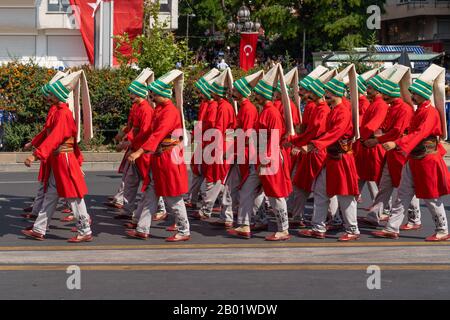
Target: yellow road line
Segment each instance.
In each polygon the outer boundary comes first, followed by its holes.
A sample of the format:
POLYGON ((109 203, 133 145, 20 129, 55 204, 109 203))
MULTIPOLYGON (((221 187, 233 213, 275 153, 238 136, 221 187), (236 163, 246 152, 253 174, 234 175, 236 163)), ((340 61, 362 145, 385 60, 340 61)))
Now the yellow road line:
MULTIPOLYGON (((204 265, 194 264, 172 265, 163 264, 161 265, 79 265, 80 269, 84 271, 233 271, 237 270, 260 271, 324 271, 332 270, 343 271, 363 271, 367 270, 368 264, 323 264, 319 265, 315 264, 300 264, 296 265, 290 264, 254 264, 250 265, 232 264, 226 264, 204 265)), ((405 265, 407 264, 397 265, 392 264, 390 265, 378 265, 382 271, 450 271, 450 265, 441 264, 421 265, 405 265)), ((66 271, 67 265, 0 265, 0 271, 66 271)))
POLYGON ((154 249, 209 249, 256 248, 297 248, 320 247, 387 247, 410 246, 450 246, 450 241, 442 242, 431 242, 419 241, 415 242, 386 241, 378 241, 376 242, 360 242, 344 243, 338 242, 294 243, 265 243, 219 244, 177 244, 133 245, 88 245, 44 246, 0 246, 0 251, 62 251, 85 250, 110 250, 133 249, 139 249, 143 250, 154 249))

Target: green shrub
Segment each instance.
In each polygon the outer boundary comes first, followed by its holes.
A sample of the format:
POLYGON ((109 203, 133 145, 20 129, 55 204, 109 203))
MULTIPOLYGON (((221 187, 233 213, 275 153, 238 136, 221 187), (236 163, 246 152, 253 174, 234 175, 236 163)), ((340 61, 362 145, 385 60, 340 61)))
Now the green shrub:
POLYGON ((10 124, 5 124, 3 127, 3 151, 20 151, 27 142, 31 141, 32 138, 42 129, 42 125, 35 123, 14 123, 10 124))

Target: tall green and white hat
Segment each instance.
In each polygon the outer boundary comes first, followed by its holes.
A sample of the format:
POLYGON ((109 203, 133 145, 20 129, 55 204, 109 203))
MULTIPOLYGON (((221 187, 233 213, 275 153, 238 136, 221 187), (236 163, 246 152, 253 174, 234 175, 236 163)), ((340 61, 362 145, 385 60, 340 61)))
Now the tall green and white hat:
POLYGON ((50 95, 50 85, 63 78, 69 74, 70 72, 70 70, 68 70, 67 73, 65 73, 61 71, 57 71, 57 72, 54 76, 48 83, 41 87, 41 91, 44 96, 47 97, 50 95))
POLYGON ((309 84, 311 84, 313 80, 317 79, 318 78, 322 75, 329 71, 328 68, 325 67, 321 65, 319 65, 311 72, 299 82, 299 86, 307 90, 309 90, 309 84))
POLYGON ((410 93, 408 89, 412 83, 411 72, 410 68, 402 65, 397 64, 393 66, 395 70, 392 75, 388 78, 384 80, 383 85, 378 89, 381 93, 394 98, 402 98, 406 102, 412 106, 413 106, 410 93))
POLYGON ((366 93, 368 82, 368 81, 379 73, 379 68, 374 68, 376 69, 369 70, 362 74, 357 76, 358 91, 361 95, 362 94, 366 93))
POLYGON ((210 87, 213 79, 217 77, 220 73, 220 71, 215 68, 213 68, 207 73, 203 76, 197 81, 194 84, 203 95, 209 99, 211 99, 211 96, 210 87))
POLYGON ((233 77, 230 68, 226 68, 226 69, 222 71, 220 75, 215 78, 214 79, 210 87, 211 94, 215 94, 223 98, 225 98, 227 94, 227 92, 233 88, 233 77))
POLYGON ((264 72, 265 71, 261 70, 260 71, 244 77, 237 80, 233 83, 233 86, 243 97, 248 98, 251 94, 252 90, 257 84, 264 76, 264 72))
POLYGON ((366 90, 367 90, 367 86, 371 86, 374 89, 379 92, 383 86, 384 81, 390 77, 395 71, 395 67, 393 66, 391 67, 386 69, 370 78, 367 82, 366 90))
POLYGON ((439 112, 441 120, 442 134, 441 138, 445 140, 447 139, 447 126, 446 122, 445 101, 445 68, 440 67, 435 64, 431 64, 414 82, 409 88, 409 90, 427 99, 432 101, 432 103, 436 108, 439 112))
POLYGON ((88 85, 85 74, 83 70, 79 70, 70 74, 63 78, 55 82, 49 86, 49 91, 62 102, 68 102, 69 98, 71 98, 71 94, 73 91, 74 113, 78 132, 77 141, 81 141, 81 110, 82 108, 84 141, 87 142, 93 138, 92 111, 88 85))
POLYGON ((160 96, 167 98, 172 98, 172 89, 175 96, 176 106, 179 111, 181 115, 183 130, 183 142, 186 147, 188 142, 185 124, 183 106, 184 76, 183 72, 177 69, 174 69, 154 81, 148 86, 148 90, 149 90, 160 96))
POLYGON ((267 100, 272 100, 274 91, 278 85, 278 81, 283 77, 282 70, 280 71, 280 66, 281 65, 277 64, 271 68, 257 84, 254 89, 255 92, 267 100))
POLYGON ((338 74, 337 69, 333 69, 326 72, 317 78, 312 80, 307 86, 305 89, 313 93, 320 98, 322 98, 325 93, 324 84, 331 80, 334 77, 338 74))
POLYGON ((148 89, 147 89, 149 84, 154 81, 154 74, 152 70, 148 68, 145 68, 136 79, 132 81, 128 88, 129 92, 138 96, 145 99, 147 97, 148 93, 148 89))

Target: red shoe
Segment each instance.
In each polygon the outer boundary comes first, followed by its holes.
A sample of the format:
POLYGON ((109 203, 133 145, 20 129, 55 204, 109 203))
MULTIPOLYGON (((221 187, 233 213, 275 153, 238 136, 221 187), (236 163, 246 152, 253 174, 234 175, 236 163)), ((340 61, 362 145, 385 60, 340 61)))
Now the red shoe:
POLYGON ((177 237, 178 234, 176 234, 172 236, 165 239, 165 241, 170 242, 175 242, 186 241, 190 240, 190 235, 185 236, 181 236, 181 235, 177 237))
POLYGON ((240 238, 249 239, 251 238, 251 232, 247 232, 239 231, 235 229, 228 229, 227 232, 227 234, 240 238))
POLYGON ((67 216, 60 219, 61 222, 70 222, 74 220, 75 219, 74 215, 70 214, 71 215, 67 215, 67 216))
POLYGON ((103 204, 109 207, 117 209, 121 209, 125 206, 124 205, 113 202, 104 202, 103 204))
POLYGON ((32 212, 33 208, 33 206, 28 206, 30 207, 23 208, 23 211, 27 213, 28 213, 32 212))
POLYGON ((135 230, 128 230, 125 232, 129 237, 144 240, 146 240, 152 236, 149 234, 139 232, 135 230))
POLYGON ((306 226, 306 224, 302 221, 292 221, 290 222, 289 223, 289 228, 294 229, 298 229, 307 227, 306 226))
POLYGON ((260 223, 258 224, 254 224, 250 225, 250 229, 253 231, 267 231, 268 229, 268 224, 264 224, 260 223))
POLYGON ((35 239, 36 240, 43 241, 44 239, 44 235, 39 233, 32 230, 27 230, 28 228, 26 229, 21 231, 22 233, 23 234, 29 238, 35 239))
POLYGON ((399 238, 399 234, 394 232, 390 232, 385 230, 380 230, 382 231, 375 231, 371 232, 372 235, 376 237, 382 238, 397 239, 399 238))
POLYGON ((421 229, 421 224, 411 224, 408 223, 401 225, 399 229, 403 231, 417 230, 421 229))
POLYGON ((129 223, 125 223, 124 226, 128 229, 135 229, 137 228, 137 224, 136 223, 128 222, 129 223))
POLYGON ((166 212, 162 214, 154 214, 152 217, 152 221, 159 221, 166 220, 168 217, 168 213, 166 212))
POLYGON ((220 213, 221 211, 221 207, 214 207, 212 210, 212 212, 220 213))
POLYGON ((37 217, 37 215, 29 213, 25 213, 20 215, 22 216, 22 217, 26 219, 33 220, 35 220, 37 217))
POLYGON ((325 239, 325 232, 319 232, 309 229, 307 230, 300 230, 298 233, 300 236, 309 237, 320 239, 325 239))
POLYGON ((433 234, 433 235, 426 238, 425 241, 430 241, 435 242, 442 241, 446 241, 450 239, 450 235, 448 235, 441 237, 437 237, 437 234, 433 234))
POLYGON ((173 232, 177 232, 178 230, 177 226, 175 225, 177 224, 173 224, 173 225, 167 227, 166 230, 166 231, 173 232))
POLYGON ((191 216, 193 218, 199 220, 208 220, 209 218, 209 216, 203 214, 197 211, 198 212, 194 212, 191 216))
POLYGON ((90 235, 80 236, 78 235, 67 240, 69 241, 66 242, 73 243, 89 242, 93 240, 93 237, 91 233, 90 235))
POLYGON ((72 210, 69 208, 65 208, 60 211, 64 214, 72 214, 72 210))
POLYGON ((209 224, 216 226, 225 227, 225 229, 229 229, 233 227, 233 222, 227 221, 217 220, 213 220, 215 221, 209 221, 209 224))
POLYGON ((290 239, 291 237, 291 235, 284 235, 280 237, 278 237, 277 238, 276 233, 272 233, 274 234, 265 237, 265 240, 268 241, 285 241, 290 239))
POLYGON ((114 216, 114 219, 125 220, 131 220, 132 218, 132 216, 127 214, 118 214, 114 216))
POLYGON ((345 233, 344 235, 338 238, 338 241, 344 242, 347 241, 359 240, 360 239, 360 235, 359 234, 355 234, 345 233))

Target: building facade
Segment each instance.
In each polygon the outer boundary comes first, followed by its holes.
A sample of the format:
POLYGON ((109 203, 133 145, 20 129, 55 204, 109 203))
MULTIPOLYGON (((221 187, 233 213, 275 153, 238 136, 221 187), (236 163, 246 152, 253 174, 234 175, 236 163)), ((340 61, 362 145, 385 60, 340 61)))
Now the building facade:
MULTIPOLYGON (((43 66, 58 68, 65 68, 89 63, 79 29, 76 23, 68 0, 0 0, 0 63, 16 60, 26 62, 30 59, 43 66)), ((169 26, 172 30, 178 28, 178 0, 161 0, 160 18, 170 21, 169 26)))
POLYGON ((387 0, 385 6, 386 13, 382 15, 382 23, 380 35, 380 39, 382 44, 420 45, 426 47, 435 52, 450 52, 450 0, 387 0))

